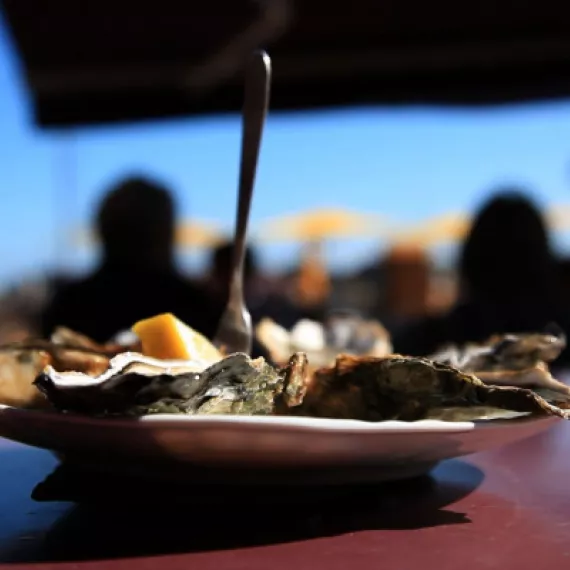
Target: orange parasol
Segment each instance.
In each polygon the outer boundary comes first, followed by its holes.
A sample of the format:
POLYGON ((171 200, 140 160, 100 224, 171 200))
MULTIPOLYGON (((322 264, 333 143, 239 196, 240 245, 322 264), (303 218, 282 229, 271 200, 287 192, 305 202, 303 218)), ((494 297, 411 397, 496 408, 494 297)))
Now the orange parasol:
POLYGON ((339 238, 380 237, 387 232, 387 223, 386 218, 380 215, 354 212, 342 209, 334 209, 318 209, 276 217, 261 224, 255 234, 257 240, 263 242, 289 241, 316 242, 339 238))
POLYGON ((192 221, 178 224, 176 236, 176 243, 179 247, 186 248, 212 248, 217 246, 224 242, 228 239, 227 235, 212 224, 204 222, 192 221))
POLYGON ((390 236, 391 241, 397 244, 426 247, 437 245, 448 242, 458 241, 464 239, 470 230, 471 222, 467 215, 460 213, 446 213, 411 226, 409 229, 399 230, 390 236))

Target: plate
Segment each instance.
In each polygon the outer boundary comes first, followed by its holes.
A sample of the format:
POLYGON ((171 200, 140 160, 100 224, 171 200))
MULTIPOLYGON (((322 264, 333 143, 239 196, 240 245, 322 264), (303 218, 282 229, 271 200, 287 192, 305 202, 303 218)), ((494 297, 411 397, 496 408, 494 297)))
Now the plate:
POLYGON ((94 418, 48 411, 39 411, 0 406, 0 437, 52 451, 65 460, 95 470, 170 480, 271 484, 337 484, 382 481, 414 477, 428 472, 440 461, 489 449, 534 435, 551 427, 560 417, 521 417, 463 422, 449 422, 430 420, 411 422, 390 421, 375 423, 347 420, 259 416, 199 416, 155 415, 138 418, 94 418))

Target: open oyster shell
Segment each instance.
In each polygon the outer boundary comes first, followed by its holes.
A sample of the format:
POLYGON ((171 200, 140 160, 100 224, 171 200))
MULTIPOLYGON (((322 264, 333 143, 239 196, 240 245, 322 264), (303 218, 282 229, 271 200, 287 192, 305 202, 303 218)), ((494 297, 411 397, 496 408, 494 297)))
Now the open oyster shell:
POLYGON ((287 363, 292 353, 299 352, 306 353, 312 367, 325 366, 334 362, 337 355, 343 353, 364 356, 384 356, 393 352, 389 332, 377 321, 364 319, 353 315, 339 315, 331 315, 324 323, 304 319, 300 321, 289 331, 279 325, 270 319, 262 319, 256 328, 255 332, 258 339, 268 352, 273 362, 282 365, 287 363))
POLYGON ((553 325, 548 330, 541 333, 494 335, 483 344, 469 344, 463 347, 448 346, 429 358, 435 361, 450 365, 463 371, 475 374, 479 379, 489 384, 527 387, 539 390, 551 390, 570 395, 570 387, 554 378, 550 373, 549 364, 557 358, 566 345, 566 335, 559 329, 553 325))
POLYGON ((282 375, 261 359, 252 360, 247 355, 239 353, 231 355, 214 364, 200 361, 168 361, 153 359, 134 353, 125 353, 114 358, 106 372, 93 380, 84 373, 58 372, 49 366, 36 379, 35 384, 46 396, 55 408, 60 410, 99 415, 119 414, 136 415, 159 413, 213 414, 269 414, 273 412, 274 398, 280 393, 283 383, 282 375))
POLYGON ((233 354, 214 364, 158 361, 134 353, 114 358, 107 372, 94 380, 81 373, 57 372, 49 367, 37 378, 36 385, 47 397, 54 407, 62 411, 99 415, 140 415, 158 413, 266 415, 272 414, 351 419, 373 422, 392 420, 412 421, 429 418, 437 418, 451 421, 533 414, 567 417, 570 399, 559 393, 547 400, 524 388, 488 386, 474 376, 446 365, 419 358, 391 356, 381 358, 345 356, 338 357, 334 365, 312 370, 304 353, 295 353, 284 368, 275 369, 260 358, 253 360, 244 354, 233 354))

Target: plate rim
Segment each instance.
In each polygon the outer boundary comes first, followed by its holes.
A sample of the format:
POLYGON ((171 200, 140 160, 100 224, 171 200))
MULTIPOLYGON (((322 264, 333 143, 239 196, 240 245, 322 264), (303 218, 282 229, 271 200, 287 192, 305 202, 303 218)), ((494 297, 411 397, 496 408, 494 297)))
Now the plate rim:
POLYGON ((290 431, 308 431, 324 433, 343 432, 366 434, 457 433, 463 433, 475 430, 552 419, 557 416, 524 416, 517 418, 451 422, 440 420, 420 420, 412 422, 406 422, 398 420, 389 420, 381 422, 366 422, 359 420, 285 416, 200 415, 156 414, 137 417, 97 417, 53 411, 29 409, 0 404, 0 416, 18 417, 18 419, 33 417, 59 423, 88 425, 92 427, 99 427, 103 424, 109 427, 137 429, 168 428, 189 428, 193 426, 204 428, 227 427, 233 425, 253 429, 265 426, 290 431))

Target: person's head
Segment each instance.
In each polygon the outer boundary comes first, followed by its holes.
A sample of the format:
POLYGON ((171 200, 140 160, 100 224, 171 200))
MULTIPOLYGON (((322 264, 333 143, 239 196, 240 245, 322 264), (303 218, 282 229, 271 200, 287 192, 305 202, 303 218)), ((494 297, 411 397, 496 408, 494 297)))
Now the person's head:
POLYGON ((109 191, 100 205, 96 219, 97 230, 103 246, 105 260, 120 263, 126 266, 141 266, 153 268, 167 267, 172 263, 175 228, 175 207, 169 190, 158 183, 143 177, 131 177, 122 180, 109 191))
POLYGON ((553 286, 553 259, 551 253, 547 229, 537 206, 522 192, 516 189, 508 189, 497 193, 484 204, 476 215, 470 232, 463 246, 459 268, 462 285, 470 297, 504 301, 516 297, 529 297, 542 295, 553 286))
MULTIPOLYGON (((221 292, 226 293, 229 284, 233 259, 233 242, 226 242, 216 247, 212 252, 209 270, 209 275, 213 285, 221 292)), ((244 276, 246 283, 258 274, 258 265, 256 256, 251 246, 247 246, 244 261, 244 276)))

